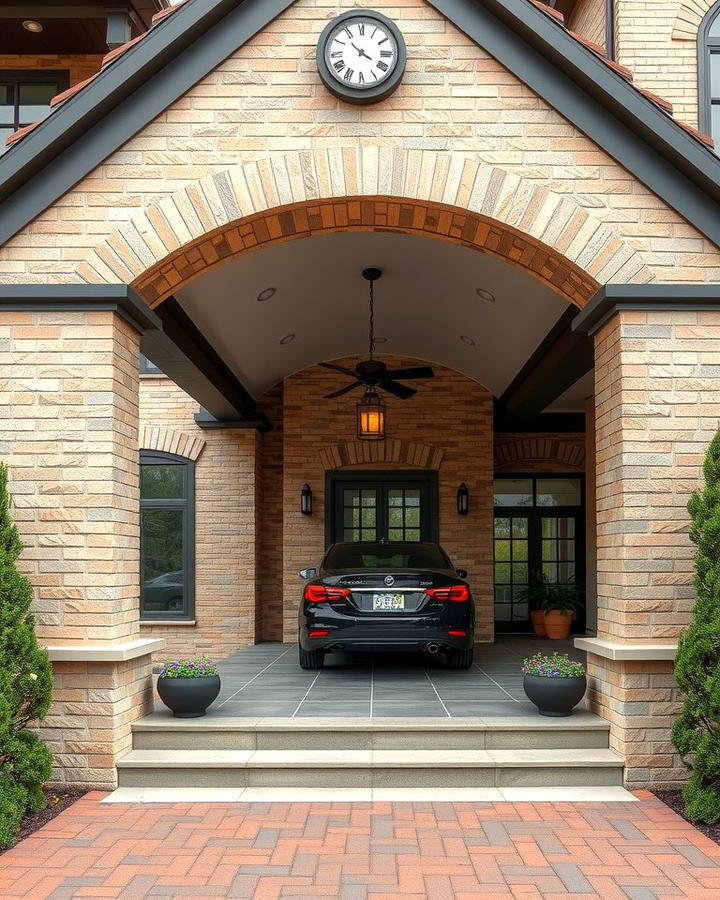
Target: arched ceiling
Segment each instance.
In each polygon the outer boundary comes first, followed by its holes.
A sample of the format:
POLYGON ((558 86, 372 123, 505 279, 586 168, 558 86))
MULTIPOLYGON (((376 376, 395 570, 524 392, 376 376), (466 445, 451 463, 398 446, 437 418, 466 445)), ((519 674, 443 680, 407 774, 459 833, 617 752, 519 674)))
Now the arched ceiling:
POLYGON ((499 397, 569 304, 517 267, 455 243, 417 236, 372 231, 335 233, 294 240, 242 256, 207 272, 179 291, 175 296, 192 321, 254 397, 259 397, 282 379, 313 364, 368 352, 368 283, 360 276, 363 268, 376 265, 385 272, 376 286, 375 335, 387 339, 378 345, 376 353, 409 356, 443 364, 477 380, 499 397), (268 300, 256 299, 271 287, 276 291, 268 300), (492 294, 494 301, 482 298, 476 289, 492 294))

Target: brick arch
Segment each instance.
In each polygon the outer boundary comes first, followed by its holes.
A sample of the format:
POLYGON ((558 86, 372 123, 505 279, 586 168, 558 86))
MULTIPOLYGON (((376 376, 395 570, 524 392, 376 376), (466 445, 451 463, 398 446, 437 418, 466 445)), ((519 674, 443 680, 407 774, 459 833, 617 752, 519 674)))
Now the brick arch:
POLYGON ((536 434, 532 435, 498 435, 495 440, 494 457, 495 472, 553 471, 583 472, 585 465, 585 445, 584 434, 571 435, 536 434))
POLYGON ((170 453, 193 460, 197 460, 206 443, 203 439, 187 433, 158 426, 146 425, 141 428, 139 436, 139 449, 170 453))
POLYGON ((323 448, 320 452, 321 463, 325 470, 342 468, 361 465, 389 464, 432 469, 439 469, 445 452, 440 448, 418 442, 398 439, 388 439, 382 442, 350 441, 323 448))
POLYGON ((680 6, 673 27, 672 40, 693 41, 697 40, 700 24, 707 13, 715 4, 717 0, 686 0, 680 6))
POLYGON ((93 250, 75 271, 79 279, 93 283, 129 283, 154 307, 190 280, 235 256, 283 241, 328 232, 348 230, 389 230, 430 236, 464 244, 519 266, 574 304, 582 307, 601 284, 615 281, 643 283, 655 279, 640 253, 572 196, 554 192, 542 183, 487 164, 473 155, 358 146, 274 154, 198 180, 146 209, 93 250))

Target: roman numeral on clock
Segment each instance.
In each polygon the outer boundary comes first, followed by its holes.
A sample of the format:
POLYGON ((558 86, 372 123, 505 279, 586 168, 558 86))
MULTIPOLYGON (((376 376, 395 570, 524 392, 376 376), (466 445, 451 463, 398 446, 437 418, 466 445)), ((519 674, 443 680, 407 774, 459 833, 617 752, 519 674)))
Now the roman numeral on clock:
POLYGON ((365 24, 363 23, 358 23, 358 33, 360 36, 364 36, 365 32, 365 24))
POLYGON ((342 59, 341 59, 334 61, 333 65, 336 71, 340 72, 343 68, 344 68, 345 64, 342 59))
POLYGON ((353 69, 349 68, 348 68, 344 74, 344 77, 343 75, 345 81, 350 81, 352 78, 354 71, 353 69))
POLYGON ((392 51, 388 50, 382 50, 380 54, 381 57, 392 57, 393 55, 392 51))
POLYGON ((389 68, 387 64, 381 61, 377 63, 377 67, 383 72, 387 72, 388 68, 389 68))

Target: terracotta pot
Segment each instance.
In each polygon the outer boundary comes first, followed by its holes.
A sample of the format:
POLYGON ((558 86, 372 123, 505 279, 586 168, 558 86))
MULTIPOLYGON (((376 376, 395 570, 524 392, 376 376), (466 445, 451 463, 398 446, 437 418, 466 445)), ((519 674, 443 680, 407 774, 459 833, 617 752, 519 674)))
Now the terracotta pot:
POLYGON ((534 632, 536 636, 544 638, 548 636, 547 635, 544 620, 544 612, 541 610, 531 611, 531 621, 534 632))
POLYGON ((566 639, 569 634, 572 621, 572 612, 568 611, 552 610, 544 613, 544 625, 548 639, 566 639))

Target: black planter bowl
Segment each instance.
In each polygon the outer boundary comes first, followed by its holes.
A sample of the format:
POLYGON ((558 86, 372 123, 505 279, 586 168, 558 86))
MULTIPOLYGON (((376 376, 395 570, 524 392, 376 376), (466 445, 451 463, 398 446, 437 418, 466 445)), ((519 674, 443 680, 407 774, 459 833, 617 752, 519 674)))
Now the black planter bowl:
POLYGON ((218 675, 207 675, 209 676, 179 678, 162 676, 158 677, 157 686, 158 694, 163 702, 173 713, 174 717, 185 718, 192 718, 204 716, 207 709, 219 694, 221 683, 218 675))
POLYGON ((540 715, 551 717, 563 717, 570 716, 574 707, 581 701, 584 696, 587 684, 585 675, 574 677, 565 677, 543 676, 524 674, 523 685, 526 695, 538 708, 540 715))

